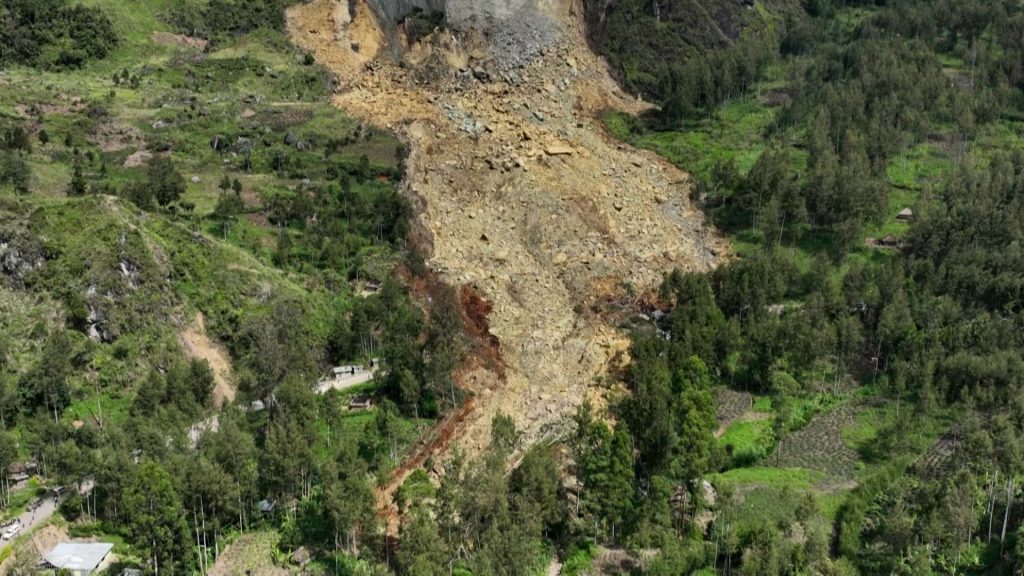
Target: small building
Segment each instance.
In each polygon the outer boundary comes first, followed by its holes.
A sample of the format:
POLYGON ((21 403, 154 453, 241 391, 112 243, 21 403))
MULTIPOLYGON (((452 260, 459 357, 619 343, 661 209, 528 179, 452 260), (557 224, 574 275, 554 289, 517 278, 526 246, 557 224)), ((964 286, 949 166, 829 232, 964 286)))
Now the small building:
POLYGON ((349 399, 348 406, 349 410, 367 410, 371 408, 373 404, 371 398, 367 396, 354 396, 349 399))
POLYGON ((913 219, 913 213, 912 209, 908 207, 901 210, 896 216, 897 220, 905 221, 909 221, 913 219))
POLYGON ((8 479, 13 483, 17 483, 29 479, 31 475, 35 473, 37 469, 37 464, 33 461, 26 461, 12 464, 8 470, 8 479))
POLYGON ((343 366, 339 366, 332 368, 332 372, 335 377, 350 375, 353 375, 361 373, 365 370, 365 367, 361 365, 345 365, 343 366))
POLYGON ((889 234, 877 241, 879 246, 888 247, 898 247, 900 241, 894 235, 889 234))
POLYGON ((65 571, 73 576, 88 576, 102 569, 113 547, 111 543, 61 543, 43 556, 44 563, 53 569, 65 571))
POLYGON ((272 514, 276 508, 276 500, 271 500, 265 499, 257 502, 257 508, 260 513, 266 515, 272 514))

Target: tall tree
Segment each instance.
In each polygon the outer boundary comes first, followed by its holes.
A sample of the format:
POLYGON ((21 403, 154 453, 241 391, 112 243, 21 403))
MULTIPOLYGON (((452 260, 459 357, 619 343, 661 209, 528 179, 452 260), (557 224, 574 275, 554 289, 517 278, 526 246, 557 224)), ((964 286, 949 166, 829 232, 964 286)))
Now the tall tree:
POLYGON ((194 567, 194 560, 187 533, 182 504, 170 475, 162 466, 154 462, 145 462, 135 471, 125 490, 123 507, 126 512, 132 541, 141 549, 147 551, 148 562, 156 574, 172 574, 188 572, 194 567))

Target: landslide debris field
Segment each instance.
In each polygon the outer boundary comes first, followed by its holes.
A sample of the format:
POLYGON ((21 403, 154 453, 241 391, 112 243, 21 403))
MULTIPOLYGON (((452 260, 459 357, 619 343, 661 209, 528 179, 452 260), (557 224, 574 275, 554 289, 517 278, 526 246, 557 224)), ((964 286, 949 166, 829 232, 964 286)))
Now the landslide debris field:
POLYGON ((380 25, 364 0, 352 3, 319 0, 289 10, 288 27, 293 40, 339 76, 334 102, 349 114, 397 132, 409 146, 406 187, 419 203, 421 228, 431 248, 430 263, 448 284, 469 286, 493 304, 489 329, 499 340, 506 369, 504 378, 477 366, 460 375, 461 383, 475 395, 474 407, 452 436, 470 455, 488 443, 491 418, 499 411, 512 416, 528 443, 556 430, 625 352, 627 336, 607 325, 596 311, 599 302, 622 292, 628 284, 640 292, 654 287, 663 272, 674 267, 702 271, 715 265, 725 246, 689 201, 690 177, 655 156, 615 142, 605 135, 596 116, 609 107, 638 113, 646 105, 620 92, 603 61, 588 50, 578 8, 563 2, 529 10, 529 17, 495 27, 501 34, 471 29, 459 33, 440 29, 407 46, 400 24, 396 32, 380 25))

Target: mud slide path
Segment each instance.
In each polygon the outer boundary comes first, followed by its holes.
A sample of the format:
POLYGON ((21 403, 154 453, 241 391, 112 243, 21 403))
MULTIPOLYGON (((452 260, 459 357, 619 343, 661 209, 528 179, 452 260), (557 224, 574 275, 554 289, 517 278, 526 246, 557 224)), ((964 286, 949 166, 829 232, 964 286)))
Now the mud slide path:
POLYGON ((186 324, 181 329, 179 334, 182 345, 186 354, 190 358, 197 358, 207 361, 214 377, 215 386, 212 392, 213 405, 219 410, 223 405, 234 401, 235 395, 231 366, 228 353, 220 345, 213 342, 207 335, 205 325, 205 318, 201 312, 196 314, 194 321, 191 325, 186 324))
POLYGON ((481 368, 461 376, 462 384, 474 392, 475 404, 453 438, 470 456, 480 452, 489 441, 491 419, 498 411, 513 416, 527 443, 557 431, 587 395, 600 395, 594 383, 628 344, 626 335, 604 324, 591 306, 628 283, 640 291, 656 286, 662 274, 674 267, 699 271, 714 266, 724 245, 688 200, 690 177, 652 155, 620 144, 605 135, 596 115, 607 107, 636 111, 643 105, 625 96, 611 78, 604 62, 589 51, 584 40, 579 8, 564 2, 541 7, 558 26, 557 38, 534 60, 517 71, 514 82, 493 82, 502 66, 490 54, 484 37, 440 31, 405 51, 406 66, 399 66, 378 50, 385 38, 364 0, 349 2, 317 0, 289 10, 288 27, 294 41, 335 72, 341 81, 333 102, 352 116, 396 131, 409 144, 406 187, 419 199, 421 223, 432 241, 431 265, 449 285, 470 285, 494 305, 489 321, 507 367, 504 381, 481 368), (438 69, 444 71, 425 81, 425 75, 438 69))

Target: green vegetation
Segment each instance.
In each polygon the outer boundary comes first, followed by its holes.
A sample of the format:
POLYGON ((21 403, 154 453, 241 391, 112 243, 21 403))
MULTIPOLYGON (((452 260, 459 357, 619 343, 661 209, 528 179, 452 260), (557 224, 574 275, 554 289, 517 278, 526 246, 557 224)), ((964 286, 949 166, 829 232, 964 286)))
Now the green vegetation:
MULTIPOLYGON (((615 136, 661 154, 697 177, 693 198, 732 240, 740 258, 707 275, 667 273, 661 292, 665 318, 634 335, 629 399, 612 409, 638 444, 629 543, 651 542, 652 525, 715 547, 714 558, 693 550, 672 574, 705 566, 724 573, 1004 573, 1020 569, 1015 459, 1019 422, 1010 413, 1021 392, 1015 382, 1019 357, 1016 245, 1022 150, 1020 40, 1024 14, 1015 2, 978 3, 971 0, 837 3, 825 0, 805 3, 757 2, 749 15, 738 19, 723 5, 681 14, 674 6, 621 3, 587 6, 603 19, 593 38, 627 85, 661 106, 639 119, 609 110, 604 123, 615 136), (754 406, 727 427, 699 468, 718 490, 715 503, 689 477, 670 470, 664 479, 649 475, 642 438, 658 432, 667 451, 699 430, 671 428, 681 415, 670 387, 634 417, 636 402, 650 395, 652 375, 690 372, 693 354, 705 363, 712 383, 759 394, 754 406), (669 502, 695 501, 691 522, 670 523, 663 515, 669 502), (723 29, 722 22, 738 23, 737 32, 718 42, 700 34, 723 29), (696 521, 704 508, 716 515, 707 526, 696 521)), ((671 556, 679 543, 660 541, 661 553, 671 556)))
MULTIPOLYGON (((325 555, 368 551, 361 564, 374 567, 382 540, 372 486, 384 483, 434 418, 462 402, 451 378, 464 350, 459 303, 453 290, 437 285, 422 305, 413 302, 407 283, 420 280, 422 256, 406 244, 412 207, 398 189, 405 149, 388 133, 348 118, 326 101, 335 80, 289 45, 282 31, 284 2, 194 2, 86 0, 80 4, 25 0, 0 7, 0 60, 6 67, 0 107, 0 478, 22 461, 37 461, 40 475, 53 484, 93 487, 87 496, 69 492, 59 510, 81 536, 88 528, 118 542, 119 556, 148 570, 179 574, 205 570, 232 535, 265 524, 279 529, 282 552, 305 546, 325 555), (378 358, 385 364, 372 383, 338 393, 315 395, 311 384, 335 364, 366 364, 378 358), (354 394, 369 396, 374 406, 362 411, 348 408, 354 394), (280 514, 260 514, 260 500, 280 502, 280 514)), ((8 491, 4 482, 0 507, 6 517, 24 509, 34 495, 31 490, 8 491)))
MULTIPOLYGON (((424 463, 396 489, 398 540, 388 537, 377 514, 379 492, 431 424, 463 402, 453 374, 468 352, 459 293, 423 277, 422 255, 407 242, 411 205, 398 191, 405 151, 391 135, 349 119, 326 103, 336 79, 288 44, 282 32, 284 0, 17 1, 0 8, 0 60, 7 67, 0 104, 0 477, 29 458, 49 482, 72 487, 59 509, 76 534, 101 534, 117 542, 119 555, 151 572, 204 573, 227 543, 246 531, 283 566, 300 546, 313 552, 312 569, 327 573, 532 575, 561 549, 567 574, 591 570, 597 556, 641 557, 645 574, 903 574, 1019 572, 1024 564, 1024 518, 1021 514, 1024 285, 1024 67, 1024 9, 1014 1, 786 2, 584 3, 595 41, 626 86, 660 106, 640 119, 610 111, 605 119, 612 134, 663 155, 695 175, 694 199, 735 244, 737 256, 707 275, 668 270, 654 302, 660 314, 634 331, 625 393, 601 415, 587 402, 555 445, 523 446, 510 417, 496 416, 489 448, 480 459, 424 463), (370 384, 318 395, 311 384, 333 365, 377 360, 384 366, 370 384), (717 415, 714 397, 729 386, 733 404, 717 415), (206 357, 231 366, 219 373, 206 357)), ((413 41, 441 19, 435 12, 416 12, 405 24, 413 41)), ((33 496, 3 485, 2 507, 12 515, 33 496)))
POLYGON ((750 462, 758 460, 766 456, 773 446, 771 422, 766 420, 743 421, 732 424, 718 440, 719 445, 738 462, 750 462))
POLYGON ((57 69, 79 68, 91 60, 103 58, 119 41, 112 23, 104 12, 88 6, 78 5, 62 0, 7 0, 0 10, 0 64, 24 64, 57 69))
POLYGON ((736 468, 722 473, 710 475, 709 479, 722 488, 742 486, 757 485, 774 488, 782 488, 787 487, 793 490, 810 488, 816 479, 822 475, 810 470, 799 468, 786 469, 782 468, 756 467, 746 467, 744 468, 736 468))

